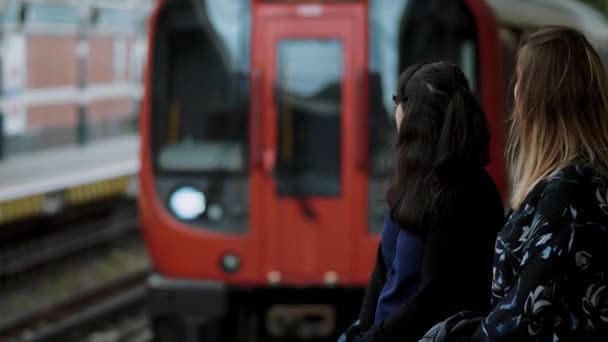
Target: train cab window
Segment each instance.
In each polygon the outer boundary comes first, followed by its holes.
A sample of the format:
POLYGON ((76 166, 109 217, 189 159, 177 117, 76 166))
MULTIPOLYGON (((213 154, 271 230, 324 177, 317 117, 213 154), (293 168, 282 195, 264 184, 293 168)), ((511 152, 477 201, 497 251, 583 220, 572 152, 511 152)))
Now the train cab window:
POLYGON ((464 1, 442 0, 427 1, 426 0, 411 1, 401 24, 399 43, 400 47, 400 70, 404 70, 409 66, 422 60, 428 60, 432 61, 447 60, 460 65, 468 79, 472 89, 479 94, 478 81, 477 33, 475 19, 464 1))
POLYGON ((386 139, 395 135, 394 110, 391 98, 396 88, 399 75, 409 66, 417 62, 425 60, 434 61, 447 60, 460 65, 469 80, 471 86, 479 95, 478 78, 478 49, 475 19, 464 1, 444 0, 418 0, 402 1, 370 0, 370 51, 370 84, 369 148, 370 156, 368 222, 370 233, 379 233, 382 228, 384 214, 386 210, 385 196, 387 179, 390 175, 390 167, 393 157, 391 144, 393 139, 386 139))
POLYGON ((340 192, 340 142, 341 82, 343 71, 342 63, 343 59, 341 42, 336 40, 284 40, 278 44, 277 82, 275 99, 278 117, 277 176, 278 192, 280 196, 306 197, 311 196, 338 196, 340 192))
POLYGON ((243 39, 247 32, 246 22, 238 17, 241 8, 233 4, 245 2, 208 1, 201 7, 204 11, 195 17, 190 13, 190 24, 183 18, 176 19, 177 28, 173 29, 168 38, 168 74, 166 94, 168 101, 163 115, 158 116, 157 134, 159 141, 157 160, 157 166, 161 171, 172 172, 213 173, 244 173, 247 169, 246 157, 248 96, 247 71, 247 40, 243 39))

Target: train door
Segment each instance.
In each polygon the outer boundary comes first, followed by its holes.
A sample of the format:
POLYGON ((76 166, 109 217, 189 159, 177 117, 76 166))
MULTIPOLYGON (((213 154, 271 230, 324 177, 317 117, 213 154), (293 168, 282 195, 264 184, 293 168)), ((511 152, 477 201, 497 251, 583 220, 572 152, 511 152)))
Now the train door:
POLYGON ((272 281, 315 284, 348 281, 356 255, 357 232, 365 233, 367 184, 361 165, 365 164, 363 146, 367 146, 367 138, 361 128, 366 119, 359 115, 363 109, 364 68, 367 54, 365 12, 362 4, 309 4, 260 5, 254 19, 253 66, 254 71, 253 96, 259 96, 259 108, 254 110, 252 139, 259 138, 258 158, 260 167, 253 181, 262 195, 252 211, 265 213, 259 222, 266 242, 261 251, 265 270, 272 281))

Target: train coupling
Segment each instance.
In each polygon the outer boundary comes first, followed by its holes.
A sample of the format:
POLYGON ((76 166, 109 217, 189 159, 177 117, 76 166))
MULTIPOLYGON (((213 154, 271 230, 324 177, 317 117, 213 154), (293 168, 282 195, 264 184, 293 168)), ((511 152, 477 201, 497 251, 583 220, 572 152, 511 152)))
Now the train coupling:
POLYGON ((336 310, 334 306, 321 304, 315 305, 297 305, 276 305, 270 308, 267 312, 265 321, 268 334, 274 338, 293 338, 304 339, 327 338, 333 334, 336 328, 336 310))

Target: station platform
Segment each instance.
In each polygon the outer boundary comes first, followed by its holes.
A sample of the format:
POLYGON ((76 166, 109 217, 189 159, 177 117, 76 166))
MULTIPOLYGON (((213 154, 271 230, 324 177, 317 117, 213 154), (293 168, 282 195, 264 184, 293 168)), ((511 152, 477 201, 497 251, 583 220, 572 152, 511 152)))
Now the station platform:
POLYGON ((71 146, 30 153, 9 158, 0 162, 0 224, 8 223, 34 216, 45 214, 50 215, 59 211, 65 207, 95 201, 114 196, 136 196, 136 175, 139 168, 138 154, 139 146, 137 135, 125 135, 98 141, 82 146, 71 146))

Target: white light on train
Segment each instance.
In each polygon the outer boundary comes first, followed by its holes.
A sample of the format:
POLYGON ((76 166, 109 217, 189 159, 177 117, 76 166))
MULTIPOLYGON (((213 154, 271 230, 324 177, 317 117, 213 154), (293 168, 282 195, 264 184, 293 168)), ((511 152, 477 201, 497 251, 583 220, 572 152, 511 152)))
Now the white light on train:
POLYGON ((195 219, 205 212, 206 208, 206 198, 203 192, 193 187, 181 187, 174 191, 169 198, 169 206, 172 212, 180 219, 187 220, 191 220, 195 219))

